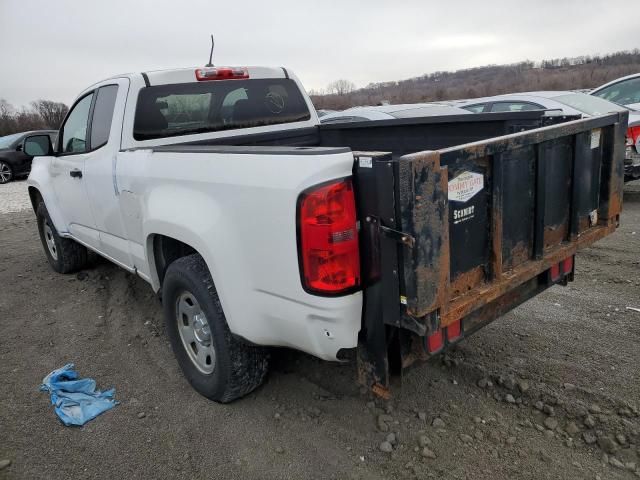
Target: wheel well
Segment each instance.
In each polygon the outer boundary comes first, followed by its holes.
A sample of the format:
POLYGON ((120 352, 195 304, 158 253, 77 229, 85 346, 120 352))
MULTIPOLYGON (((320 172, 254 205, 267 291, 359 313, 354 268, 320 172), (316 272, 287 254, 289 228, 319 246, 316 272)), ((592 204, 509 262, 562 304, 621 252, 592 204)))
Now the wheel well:
POLYGON ((32 207, 34 211, 35 213, 42 198, 41 194, 40 193, 37 188, 33 187, 28 187, 28 191, 32 207))
POLYGON ((179 258, 187 256, 198 252, 195 249, 187 244, 173 238, 163 235, 158 234, 153 236, 153 248, 156 272, 161 286, 167 269, 170 264, 179 258))

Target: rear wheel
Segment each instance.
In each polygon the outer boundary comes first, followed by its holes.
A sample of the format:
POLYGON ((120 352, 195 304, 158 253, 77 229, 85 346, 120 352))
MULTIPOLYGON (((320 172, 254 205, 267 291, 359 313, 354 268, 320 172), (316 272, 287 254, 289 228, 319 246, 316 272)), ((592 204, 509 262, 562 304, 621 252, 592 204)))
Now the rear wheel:
POLYGON ((59 273, 70 273, 86 267, 88 255, 87 248, 71 239, 60 237, 51 219, 44 203, 40 202, 36 212, 39 233, 47 259, 54 270, 59 273))
POLYGON ((230 402, 251 392, 262 383, 268 370, 268 354, 265 348, 249 345, 236 338, 231 334, 209 271, 202 257, 196 253, 174 261, 168 268, 164 278, 162 295, 166 328, 172 347, 182 371, 195 390, 204 396, 222 403, 230 402))
POLYGON ((0 161, 0 184, 4 184, 10 182, 13 177, 13 172, 11 167, 6 162, 2 161, 0 161))

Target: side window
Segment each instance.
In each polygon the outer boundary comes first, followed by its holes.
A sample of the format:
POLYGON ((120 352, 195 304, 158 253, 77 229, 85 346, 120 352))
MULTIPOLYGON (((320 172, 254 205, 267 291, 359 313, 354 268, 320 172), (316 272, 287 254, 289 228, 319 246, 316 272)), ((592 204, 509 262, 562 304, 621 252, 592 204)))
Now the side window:
POLYGON ((484 109, 486 104, 478 104, 476 105, 467 106, 463 107, 463 108, 474 113, 479 113, 483 112, 484 109))
POLYGON ((92 150, 99 148, 107 143, 109 138, 117 94, 118 89, 118 85, 109 85, 100 88, 97 93, 91 127, 91 137, 90 145, 92 150))
POLYGON ((61 153, 81 153, 87 151, 88 147, 87 142, 87 131, 90 108, 93 96, 93 92, 80 100, 73 108, 61 130, 61 153))

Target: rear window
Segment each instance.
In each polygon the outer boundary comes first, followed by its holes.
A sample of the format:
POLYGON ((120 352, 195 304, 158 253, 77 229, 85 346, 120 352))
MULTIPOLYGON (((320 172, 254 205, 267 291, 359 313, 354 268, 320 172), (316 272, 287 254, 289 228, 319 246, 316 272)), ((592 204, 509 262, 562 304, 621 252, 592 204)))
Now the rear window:
POLYGON ((295 82, 290 79, 250 79, 248 80, 229 80, 152 86, 141 89, 138 99, 134 125, 134 139, 142 140, 270 125, 303 121, 311 118, 305 101, 295 82))
POLYGON ((553 100, 560 102, 588 115, 594 116, 614 112, 627 111, 627 109, 618 105, 597 97, 580 93, 574 93, 553 97, 553 100))

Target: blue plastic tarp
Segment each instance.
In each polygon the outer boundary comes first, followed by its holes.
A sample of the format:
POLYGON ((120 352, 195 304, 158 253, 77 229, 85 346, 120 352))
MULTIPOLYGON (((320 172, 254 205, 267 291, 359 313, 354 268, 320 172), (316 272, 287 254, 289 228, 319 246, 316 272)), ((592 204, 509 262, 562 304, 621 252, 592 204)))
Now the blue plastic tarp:
POLYGON ((74 364, 68 364, 63 367, 53 371, 44 378, 40 387, 40 391, 46 391, 50 393, 51 404, 54 405, 55 412, 65 426, 75 425, 80 426, 93 419, 102 413, 114 407, 118 402, 114 399, 115 389, 103 391, 96 390, 96 381, 89 378, 79 378, 79 374, 74 370, 74 364))

